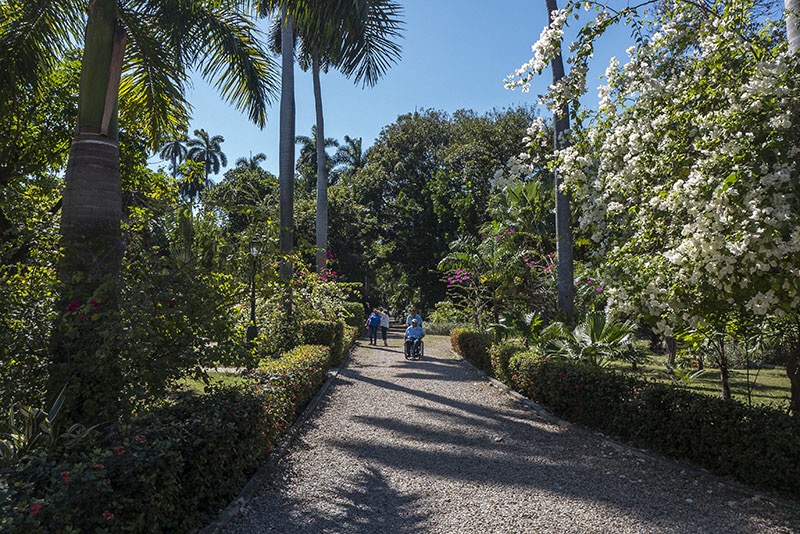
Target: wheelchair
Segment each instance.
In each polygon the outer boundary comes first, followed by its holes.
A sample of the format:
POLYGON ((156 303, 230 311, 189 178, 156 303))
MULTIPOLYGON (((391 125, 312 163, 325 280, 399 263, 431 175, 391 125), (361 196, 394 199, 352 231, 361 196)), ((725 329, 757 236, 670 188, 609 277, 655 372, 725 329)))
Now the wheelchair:
POLYGON ((422 339, 413 337, 404 340, 404 354, 406 359, 413 360, 420 360, 424 355, 424 342, 422 339))

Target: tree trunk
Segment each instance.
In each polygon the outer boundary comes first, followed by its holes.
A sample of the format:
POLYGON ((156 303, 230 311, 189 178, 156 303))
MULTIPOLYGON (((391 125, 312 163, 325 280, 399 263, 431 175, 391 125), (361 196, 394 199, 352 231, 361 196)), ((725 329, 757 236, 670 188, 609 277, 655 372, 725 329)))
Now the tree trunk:
POLYGON ((294 231, 293 209, 295 126, 293 20, 284 6, 282 19, 283 25, 281 32, 282 54, 282 79, 280 109, 279 175, 280 224, 279 249, 283 258, 280 268, 280 279, 286 283, 292 279, 292 264, 285 258, 293 251, 294 231))
POLYGON ((790 389, 791 393, 790 408, 791 412, 796 415, 800 415, 800 340, 796 340, 787 355, 786 373, 790 381, 790 389))
MULTIPOLYGON (((568 322, 572 322, 574 315, 574 298, 573 247, 571 229, 570 195, 561 192, 562 176, 556 171, 555 182, 555 203, 557 262, 557 278, 558 308, 568 322)), ((554 116, 554 144, 555 150, 566 149, 569 145, 566 135, 570 127, 568 107, 565 103, 554 116)), ((559 52, 551 63, 554 84, 558 83, 564 76, 564 70, 562 57, 559 47, 559 52)), ((548 13, 548 22, 552 22, 552 14, 557 8, 556 0, 545 0, 548 13)))
POLYGON ((324 121, 321 91, 319 57, 316 51, 313 55, 312 71, 315 101, 317 135, 316 140, 317 162, 317 191, 316 214, 316 246, 317 250, 316 259, 317 272, 321 274, 325 267, 325 257, 327 250, 328 222, 328 196, 327 191, 328 181, 325 148, 324 121))
POLYGON ((61 226, 61 243, 63 254, 59 264, 60 293, 57 303, 58 320, 52 338, 53 359, 49 375, 48 394, 52 398, 68 384, 63 412, 66 419, 89 424, 112 420, 118 414, 122 381, 117 362, 107 344, 110 334, 118 324, 119 274, 123 250, 121 235, 122 201, 117 122, 117 99, 125 41, 124 31, 117 24, 117 6, 115 0, 94 0, 90 5, 79 92, 79 113, 77 131, 71 147, 65 178, 61 226))
MULTIPOLYGON (((800 340, 798 340, 789 352, 787 359, 786 373, 790 381, 791 395, 790 408, 793 414, 800 415, 800 340)), ((785 0, 787 31, 788 49, 791 54, 796 54, 800 48, 800 0, 785 0)))
POLYGON ((800 0, 785 0, 787 32, 788 49, 791 54, 795 54, 800 48, 800 0))

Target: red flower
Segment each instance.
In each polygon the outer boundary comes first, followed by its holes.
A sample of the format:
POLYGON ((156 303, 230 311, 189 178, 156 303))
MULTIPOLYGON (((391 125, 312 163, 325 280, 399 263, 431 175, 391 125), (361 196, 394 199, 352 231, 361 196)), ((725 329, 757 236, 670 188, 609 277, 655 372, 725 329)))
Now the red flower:
POLYGON ((74 312, 79 310, 81 305, 79 301, 77 300, 73 300, 67 305, 66 310, 68 312, 74 312))
POLYGON ((91 301, 92 307, 96 309, 100 307, 101 303, 94 299, 92 299, 91 301))
POLYGON ((67 485, 71 483, 71 475, 70 471, 61 471, 60 475, 65 485, 66 483, 67 485))
POLYGON ((114 513, 108 510, 105 510, 102 515, 107 521, 113 521, 116 517, 114 513))
POLYGON ((38 502, 35 502, 30 505, 29 512, 30 516, 35 516, 39 514, 40 513, 42 508, 42 504, 38 502))
POLYGON ((133 440, 139 443, 143 443, 147 441, 147 440, 146 436, 142 434, 137 434, 139 435, 134 436, 133 440))
POLYGON ((100 463, 96 463, 92 466, 95 470, 100 471, 105 469, 105 465, 100 463))
POLYGON ((117 446, 112 447, 112 451, 113 451, 115 455, 120 456, 124 455, 126 452, 125 446, 119 445, 117 446))

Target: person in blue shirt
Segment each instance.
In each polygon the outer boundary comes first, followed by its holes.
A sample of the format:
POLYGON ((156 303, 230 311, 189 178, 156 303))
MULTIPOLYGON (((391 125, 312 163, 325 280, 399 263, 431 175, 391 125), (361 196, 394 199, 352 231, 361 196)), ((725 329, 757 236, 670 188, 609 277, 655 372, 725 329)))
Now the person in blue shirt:
POLYGON ((410 358, 417 354, 417 351, 420 346, 422 338, 424 338, 425 334, 421 326, 420 327, 417 319, 411 319, 411 325, 406 330, 404 334, 405 346, 405 352, 406 358, 410 358))
POLYGON ((368 318, 365 324, 368 330, 370 342, 370 345, 377 345, 378 328, 381 323, 381 317, 377 309, 374 309, 368 318))
POLYGON ((422 317, 418 314, 416 309, 412 308, 409 315, 406 320, 406 325, 411 326, 413 318, 414 319, 416 319, 419 327, 420 326, 421 327, 423 323, 422 317))

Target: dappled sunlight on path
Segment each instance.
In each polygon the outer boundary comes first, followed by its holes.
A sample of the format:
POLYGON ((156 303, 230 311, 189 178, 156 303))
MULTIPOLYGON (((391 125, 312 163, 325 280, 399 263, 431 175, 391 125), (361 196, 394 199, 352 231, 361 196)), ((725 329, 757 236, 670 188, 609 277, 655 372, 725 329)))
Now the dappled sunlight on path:
POLYGON ((420 361, 404 360, 400 335, 393 331, 387 348, 361 341, 272 477, 257 496, 243 508, 227 530, 238 532, 791 532, 800 523, 798 508, 764 500, 695 470, 639 453, 574 425, 556 424, 491 386, 479 372, 450 353, 448 337, 426 337, 425 357, 420 361))

